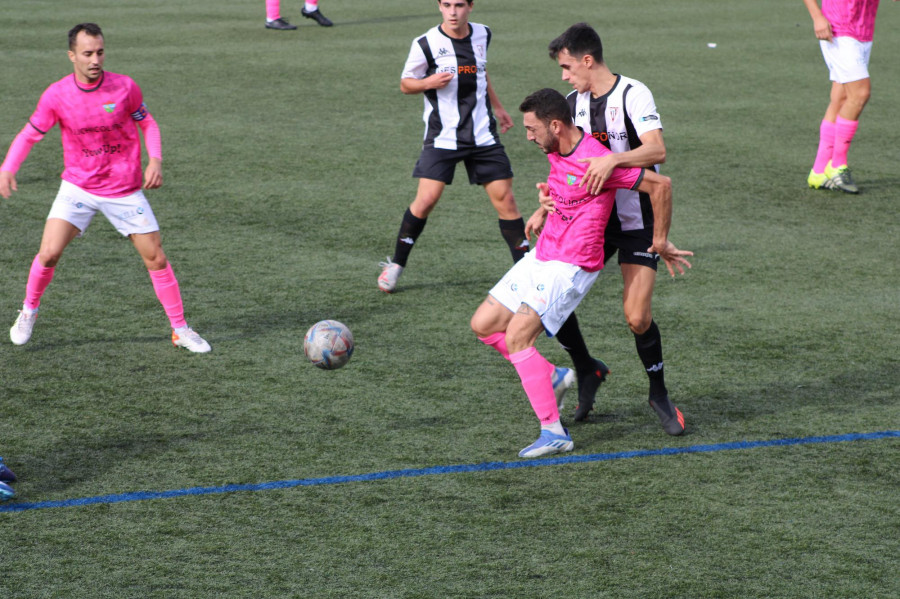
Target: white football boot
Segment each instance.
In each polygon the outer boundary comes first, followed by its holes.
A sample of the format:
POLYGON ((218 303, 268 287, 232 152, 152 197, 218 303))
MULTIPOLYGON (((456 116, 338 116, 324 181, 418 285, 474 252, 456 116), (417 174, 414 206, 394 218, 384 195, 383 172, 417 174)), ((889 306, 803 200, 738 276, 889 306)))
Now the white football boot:
POLYGON ((172 342, 174 346, 185 348, 194 353, 206 353, 211 351, 211 345, 206 341, 189 326, 186 326, 172 331, 172 342))
POLYGON ((16 345, 23 345, 29 341, 32 335, 33 329, 38 312, 37 310, 32 311, 23 307, 10 331, 10 337, 12 342, 16 345))
POLYGON ((392 262, 388 257, 386 262, 380 262, 378 266, 382 267, 382 271, 377 281, 379 289, 388 293, 392 293, 395 288, 400 275, 404 269, 404 267, 392 262))

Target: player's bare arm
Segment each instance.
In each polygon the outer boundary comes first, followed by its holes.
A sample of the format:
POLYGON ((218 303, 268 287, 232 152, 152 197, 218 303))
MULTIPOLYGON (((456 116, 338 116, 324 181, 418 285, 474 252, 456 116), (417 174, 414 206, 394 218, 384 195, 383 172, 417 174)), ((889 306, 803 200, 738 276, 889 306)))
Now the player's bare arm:
POLYGON ((143 189, 155 189, 161 187, 163 182, 162 173, 162 161, 158 158, 150 158, 147 166, 144 172, 144 182, 143 189))
POLYGON ((536 184, 536 186, 539 192, 538 198, 541 208, 547 213, 551 213, 555 212, 555 203, 549 194, 549 185, 545 182, 540 182, 536 184))
POLYGON ((671 180, 667 177, 661 175, 647 168, 637 190, 649 194, 654 215, 654 223, 653 244, 647 251, 659 254, 665 263, 671 276, 674 277, 676 268, 680 274, 684 274, 684 267, 691 268, 691 264, 683 256, 693 256, 693 252, 679 249, 667 239, 668 234, 671 223, 672 207, 672 191, 671 180))
POLYGON ((833 36, 831 25, 824 16, 819 5, 818 0, 803 0, 812 19, 816 38, 820 40, 831 41, 833 36))
POLYGON ((486 75, 488 97, 496 119, 500 127, 501 133, 505 133, 514 126, 514 122, 508 112, 503 108, 488 76, 486 75))
POLYGON ((14 174, 8 171, 0 171, 0 196, 7 200, 11 195, 11 191, 18 191, 16 179, 14 174))
POLYGON ((441 73, 437 73, 421 79, 411 78, 401 78, 400 89, 405 94, 418 94, 433 89, 441 89, 446 87, 454 77, 453 73, 446 72, 441 73))
POLYGON ((545 223, 547 212, 543 207, 539 207, 528 219, 525 225, 525 234, 526 238, 530 243, 532 240, 532 233, 536 236, 539 235, 542 230, 545 223))
POLYGON ((648 168, 665 162, 666 156, 666 151, 661 129, 656 129, 648 132, 639 137, 642 143, 640 147, 624 152, 578 160, 590 164, 581 180, 580 185, 586 188, 593 194, 598 194, 615 167, 641 167, 648 168))

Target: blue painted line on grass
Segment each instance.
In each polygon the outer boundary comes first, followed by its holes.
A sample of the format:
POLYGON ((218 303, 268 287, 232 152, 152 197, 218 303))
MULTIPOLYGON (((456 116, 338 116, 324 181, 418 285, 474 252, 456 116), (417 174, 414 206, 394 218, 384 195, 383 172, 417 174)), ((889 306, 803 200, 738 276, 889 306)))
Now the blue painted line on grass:
POLYGON ((877 432, 781 439, 736 442, 645 450, 638 450, 604 454, 574 455, 510 462, 493 462, 386 471, 355 475, 278 481, 253 484, 235 484, 211 487, 197 487, 157 492, 149 491, 114 494, 65 500, 6 504, 0 505, 0 513, 52 508, 61 508, 193 496, 252 491, 263 491, 308 486, 330 485, 448 474, 491 471, 617 460, 645 457, 714 452, 825 443, 834 443, 891 438, 900 438, 900 429, 877 432))

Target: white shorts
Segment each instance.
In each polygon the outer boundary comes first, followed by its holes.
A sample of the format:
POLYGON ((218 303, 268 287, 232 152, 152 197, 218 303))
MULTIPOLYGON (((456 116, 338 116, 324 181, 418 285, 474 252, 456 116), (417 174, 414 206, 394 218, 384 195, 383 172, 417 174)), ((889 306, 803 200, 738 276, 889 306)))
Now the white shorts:
POLYGON ((830 80, 842 84, 869 78, 868 66, 872 48, 872 42, 861 42, 851 37, 834 37, 831 42, 824 40, 820 40, 820 46, 824 59, 829 70, 830 80))
POLYGON ((535 256, 534 249, 513 266, 488 293, 513 313, 517 312, 522 303, 526 304, 538 313, 548 336, 553 337, 589 291, 600 272, 587 272, 578 266, 558 261, 540 261, 535 256))
POLYGON ((92 194, 67 181, 63 180, 56 198, 52 204, 48 218, 56 218, 64 220, 75 226, 83 234, 96 213, 100 211, 123 236, 159 231, 159 227, 149 203, 141 190, 127 196, 116 198, 103 197, 92 194))

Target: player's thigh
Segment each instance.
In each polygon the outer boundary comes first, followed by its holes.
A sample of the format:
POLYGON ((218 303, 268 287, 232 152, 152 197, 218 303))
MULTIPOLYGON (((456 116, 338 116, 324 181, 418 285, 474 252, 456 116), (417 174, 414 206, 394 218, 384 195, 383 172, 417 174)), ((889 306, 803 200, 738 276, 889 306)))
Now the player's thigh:
POLYGON ((484 185, 496 181, 513 178, 511 164, 502 144, 497 144, 492 146, 471 148, 464 160, 470 184, 484 185))
POLYGON ((48 222, 56 219, 64 221, 70 224, 78 230, 78 235, 82 234, 90 224, 94 216, 99 210, 99 206, 94 195, 67 181, 62 180, 59 190, 52 204, 47 218, 48 222))
POLYGON ((506 341, 508 350, 511 354, 528 348, 535 345, 537 339, 544 330, 544 327, 541 315, 527 304, 523 303, 510 320, 506 329, 506 341))
POLYGON ((39 253, 39 261, 44 267, 53 266, 57 263, 63 252, 69 243, 81 234, 81 231, 71 223, 63 219, 57 218, 48 218, 43 231, 39 253))
POLYGON ((623 308, 627 323, 632 330, 639 334, 645 332, 649 327, 652 320, 652 299, 656 277, 656 271, 645 265, 630 263, 622 263, 620 266, 624 283, 623 298, 623 308))
POLYGON ((96 197, 99 209, 120 234, 127 237, 137 234, 145 234, 159 231, 159 226, 152 209, 148 201, 140 189, 130 195, 116 198, 96 197))
POLYGON ((490 295, 487 297, 477 309, 471 319, 470 325, 474 333, 480 337, 486 337, 498 332, 506 331, 509 323, 513 316, 513 312, 511 311, 498 300, 490 295))
POLYGON ((167 259, 162 247, 160 231, 153 231, 155 232, 133 234, 129 236, 135 248, 138 252, 148 269, 153 271, 165 268, 167 259))

